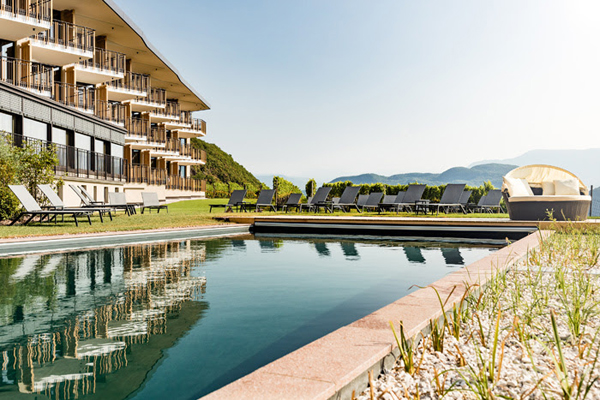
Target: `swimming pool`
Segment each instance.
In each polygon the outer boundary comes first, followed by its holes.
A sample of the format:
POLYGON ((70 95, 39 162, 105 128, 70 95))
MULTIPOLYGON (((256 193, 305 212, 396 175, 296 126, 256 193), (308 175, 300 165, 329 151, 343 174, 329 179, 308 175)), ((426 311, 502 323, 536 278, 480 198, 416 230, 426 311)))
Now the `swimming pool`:
POLYGON ((426 285, 461 267, 487 256, 495 247, 403 242, 380 240, 261 238, 245 235, 228 238, 188 240, 0 259, 0 399, 12 398, 19 393, 25 397, 68 399, 78 397, 121 399, 190 399, 202 396, 338 328, 354 321, 410 293, 412 285, 426 285))

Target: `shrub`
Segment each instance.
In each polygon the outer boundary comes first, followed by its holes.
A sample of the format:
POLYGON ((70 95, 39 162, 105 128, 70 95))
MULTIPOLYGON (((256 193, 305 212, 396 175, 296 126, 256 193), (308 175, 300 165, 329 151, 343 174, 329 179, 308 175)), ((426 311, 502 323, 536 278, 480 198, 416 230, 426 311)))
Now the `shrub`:
POLYGON ((290 194, 295 193, 301 193, 301 190, 291 182, 281 177, 275 176, 273 178, 273 187, 276 191, 275 197, 277 205, 283 205, 288 199, 290 194))
POLYGON ((305 187, 306 196, 309 197, 314 197, 315 194, 317 190, 317 184, 314 178, 308 181, 305 187))

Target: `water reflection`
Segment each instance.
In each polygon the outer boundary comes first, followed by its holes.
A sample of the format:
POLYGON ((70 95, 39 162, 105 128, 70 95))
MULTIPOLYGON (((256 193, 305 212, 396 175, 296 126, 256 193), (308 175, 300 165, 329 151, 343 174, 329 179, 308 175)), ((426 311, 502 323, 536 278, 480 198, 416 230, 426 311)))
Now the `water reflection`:
POLYGON ((404 246, 403 249, 406 256, 409 261, 413 263, 425 263, 425 259, 422 253, 421 248, 422 247, 410 246, 404 246))
POLYGON ((446 264, 450 266, 459 265, 464 265, 465 262, 462 256, 458 247, 451 247, 447 248, 442 248, 441 250, 446 264))
POLYGON ((328 257, 331 255, 326 243, 324 242, 313 242, 314 247, 317 252, 318 252, 319 256, 328 257))
POLYGON ((206 253, 204 243, 178 242, 61 254, 33 256, 0 260, 0 398, 13 398, 18 392, 39 394, 56 399, 78 398, 94 393, 100 398, 124 398, 142 384, 153 367, 163 356, 163 350, 168 348, 203 316, 209 305, 199 298, 205 289, 205 278, 192 276, 193 267, 204 260, 206 253))
POLYGON ((342 251, 347 260, 355 261, 360 260, 360 256, 357 249, 356 248, 356 244, 353 242, 349 242, 344 241, 340 242, 342 250, 342 251))

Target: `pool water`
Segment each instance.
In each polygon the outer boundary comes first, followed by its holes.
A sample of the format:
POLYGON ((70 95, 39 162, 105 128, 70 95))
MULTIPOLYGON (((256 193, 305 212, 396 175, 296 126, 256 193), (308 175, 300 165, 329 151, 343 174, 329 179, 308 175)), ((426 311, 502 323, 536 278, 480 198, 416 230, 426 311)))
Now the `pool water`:
POLYGON ((211 392, 320 337, 360 318, 417 289, 412 285, 426 285, 493 252, 497 248, 385 241, 261 239, 246 235, 230 238, 190 240, 0 259, 0 398, 72 399, 77 398, 114 399, 194 399, 211 392))

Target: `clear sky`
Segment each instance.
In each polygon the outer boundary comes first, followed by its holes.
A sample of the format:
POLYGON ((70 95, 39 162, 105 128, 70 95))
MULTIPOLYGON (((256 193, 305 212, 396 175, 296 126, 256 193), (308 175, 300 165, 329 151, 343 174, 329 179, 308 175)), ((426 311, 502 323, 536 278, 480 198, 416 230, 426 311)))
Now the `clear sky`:
POLYGON ((115 0, 166 58, 176 66, 183 76, 212 105, 212 110, 196 114, 209 124, 206 140, 217 144, 255 174, 279 174, 317 178, 319 183, 343 175, 371 172, 387 175, 405 172, 440 172, 452 166, 466 166, 477 160, 514 157, 534 148, 600 148, 600 2, 596 0, 580 1, 526 0, 468 1, 338 0, 169 0, 115 0))

